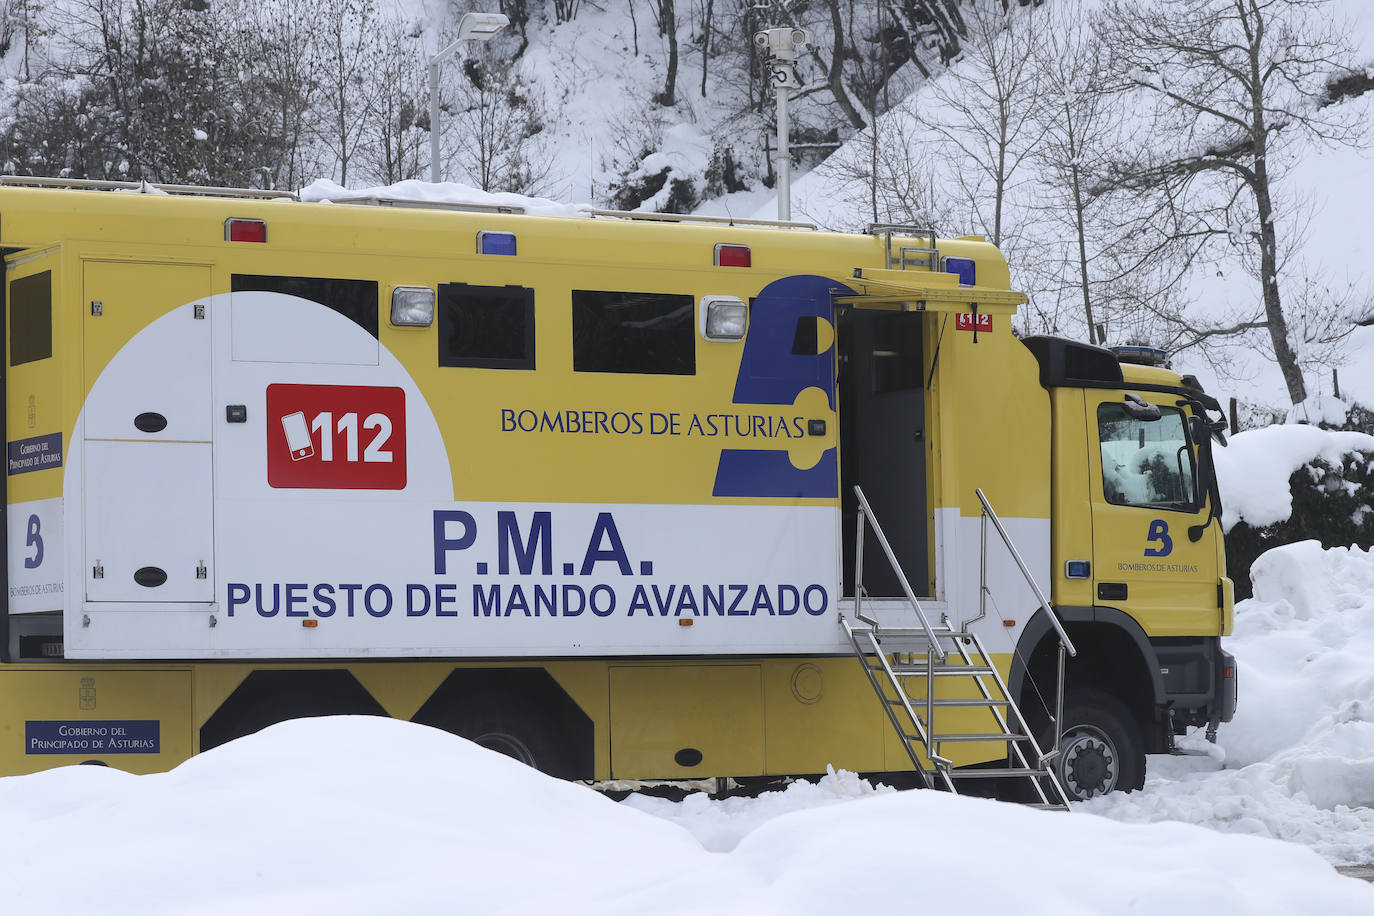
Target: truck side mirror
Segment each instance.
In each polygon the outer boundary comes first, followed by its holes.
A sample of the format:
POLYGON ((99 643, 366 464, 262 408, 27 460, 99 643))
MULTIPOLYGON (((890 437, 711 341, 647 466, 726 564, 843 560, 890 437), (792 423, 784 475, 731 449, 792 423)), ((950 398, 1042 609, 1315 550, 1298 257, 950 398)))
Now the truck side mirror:
POLYGON ((1143 421, 1158 421, 1161 417, 1161 412, 1159 406, 1147 402, 1137 394, 1126 392, 1123 407, 1128 415, 1135 419, 1143 421))

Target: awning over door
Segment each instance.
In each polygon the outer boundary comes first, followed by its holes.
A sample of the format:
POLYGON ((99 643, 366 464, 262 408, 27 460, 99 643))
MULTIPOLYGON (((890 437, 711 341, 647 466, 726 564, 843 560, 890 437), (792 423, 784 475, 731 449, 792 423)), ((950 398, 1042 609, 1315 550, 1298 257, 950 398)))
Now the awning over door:
POLYGON ((980 312, 986 314, 1013 314, 1017 306, 1029 301, 1023 292, 960 285, 958 275, 951 273, 923 271, 857 268, 852 277, 835 279, 857 293, 853 295, 833 295, 833 301, 836 305, 907 311, 980 312))

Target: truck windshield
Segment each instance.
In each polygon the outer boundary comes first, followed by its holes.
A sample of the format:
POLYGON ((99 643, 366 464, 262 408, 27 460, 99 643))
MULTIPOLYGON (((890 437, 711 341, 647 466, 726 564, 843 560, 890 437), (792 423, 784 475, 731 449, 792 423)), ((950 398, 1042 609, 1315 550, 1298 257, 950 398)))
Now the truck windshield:
POLYGON ((1159 420, 1142 420, 1130 416, 1120 404, 1105 403, 1098 406, 1098 424, 1102 463, 1104 497, 1111 504, 1186 511, 1196 509, 1196 476, 1192 453, 1189 445, 1183 413, 1176 408, 1162 407, 1159 420))

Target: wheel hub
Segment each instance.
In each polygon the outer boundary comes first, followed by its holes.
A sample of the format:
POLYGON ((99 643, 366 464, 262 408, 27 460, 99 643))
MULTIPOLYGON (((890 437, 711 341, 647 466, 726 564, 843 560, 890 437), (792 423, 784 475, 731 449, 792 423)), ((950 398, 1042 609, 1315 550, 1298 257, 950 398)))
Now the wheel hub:
POLYGON ((1106 794, 1115 788, 1119 773, 1116 751, 1106 737, 1094 729, 1080 729, 1072 731, 1065 736, 1062 756, 1063 762, 1062 773, 1066 787, 1072 795, 1082 801, 1098 794, 1106 794))
POLYGON ((527 744, 515 735, 503 732, 488 732, 475 738, 474 742, 483 748, 503 754, 529 766, 533 767, 537 766, 534 754, 527 744))

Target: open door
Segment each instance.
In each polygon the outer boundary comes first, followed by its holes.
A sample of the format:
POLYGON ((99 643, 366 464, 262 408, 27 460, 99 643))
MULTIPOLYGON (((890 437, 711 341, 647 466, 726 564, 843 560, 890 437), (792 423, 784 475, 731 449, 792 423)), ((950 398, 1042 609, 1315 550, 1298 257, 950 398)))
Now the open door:
MULTIPOLYGON (((927 524, 924 361, 922 343, 923 313, 846 307, 837 311, 839 421, 841 441, 842 533, 844 540, 844 590, 853 596, 857 503, 853 488, 859 484, 913 590, 919 597, 929 591, 927 524)), ((870 525, 865 536, 863 581, 867 594, 877 597, 899 597, 905 594, 870 525)))

